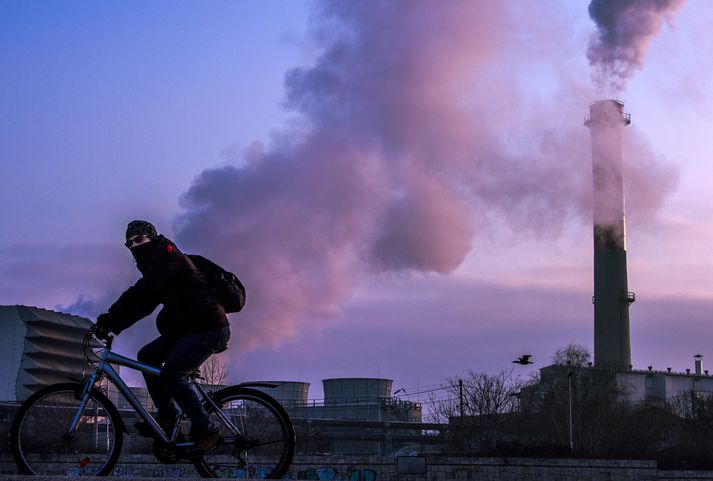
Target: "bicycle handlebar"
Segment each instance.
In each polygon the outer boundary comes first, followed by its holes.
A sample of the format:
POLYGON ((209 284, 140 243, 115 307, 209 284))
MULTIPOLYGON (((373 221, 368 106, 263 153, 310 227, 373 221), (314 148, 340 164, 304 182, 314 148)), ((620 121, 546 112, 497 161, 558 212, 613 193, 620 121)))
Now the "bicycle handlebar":
POLYGON ((92 336, 106 344, 107 346, 111 347, 112 342, 114 337, 107 331, 103 329, 96 324, 89 327, 87 332, 87 336, 92 336))

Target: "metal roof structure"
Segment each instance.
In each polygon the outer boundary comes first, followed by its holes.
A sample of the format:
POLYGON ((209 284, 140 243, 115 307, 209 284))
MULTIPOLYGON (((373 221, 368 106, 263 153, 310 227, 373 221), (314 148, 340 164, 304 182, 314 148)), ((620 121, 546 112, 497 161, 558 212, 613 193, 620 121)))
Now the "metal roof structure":
POLYGON ((81 378, 83 359, 81 344, 84 336, 92 321, 81 317, 40 308, 18 305, 0 306, 0 401, 21 401, 43 386, 67 381, 68 377, 81 378))

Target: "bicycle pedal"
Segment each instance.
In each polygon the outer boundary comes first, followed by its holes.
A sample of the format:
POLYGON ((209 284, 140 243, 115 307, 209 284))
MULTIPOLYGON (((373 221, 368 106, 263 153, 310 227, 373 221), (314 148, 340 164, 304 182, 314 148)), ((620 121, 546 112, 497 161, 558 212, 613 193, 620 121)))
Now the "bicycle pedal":
POLYGON ((153 451, 156 458, 160 461, 165 464, 174 464, 178 463, 181 459, 181 454, 179 449, 172 445, 168 445, 156 440, 153 445, 153 451))

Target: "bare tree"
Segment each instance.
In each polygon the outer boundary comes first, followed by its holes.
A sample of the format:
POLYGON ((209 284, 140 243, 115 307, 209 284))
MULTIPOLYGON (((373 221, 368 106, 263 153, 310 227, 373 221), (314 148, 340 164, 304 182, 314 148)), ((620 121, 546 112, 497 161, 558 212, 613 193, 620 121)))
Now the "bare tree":
POLYGON ((215 356, 211 356, 201 367, 201 373, 204 383, 211 386, 223 386, 226 384, 227 374, 227 369, 223 361, 219 359, 215 356))
POLYGON ((465 378, 449 378, 444 388, 445 395, 438 399, 432 396, 430 417, 433 422, 450 424, 451 449, 472 451, 489 449, 495 444, 497 436, 496 428, 503 415, 514 412, 519 408, 516 395, 524 383, 511 369, 502 371, 494 375, 470 370, 465 378))
POLYGON ((683 419, 693 419, 695 416, 695 399, 690 391, 681 391, 675 396, 669 399, 666 404, 669 412, 683 419))
POLYGON ((482 418, 491 417, 498 414, 512 412, 517 409, 517 400, 513 395, 518 392, 524 383, 511 369, 502 371, 494 375, 470 370, 464 379, 456 378, 448 378, 444 389, 447 395, 440 399, 432 398, 432 421, 446 423, 452 418, 461 416, 482 418), (461 401, 461 380, 462 382, 462 404, 461 401))
POLYGON ((587 367, 591 359, 591 353, 587 347, 574 343, 570 343, 565 347, 557 350, 551 358, 552 364, 560 366, 569 366, 577 368, 587 367))
POLYGON ((709 467, 713 462, 711 454, 713 448, 710 434, 713 429, 713 393, 690 390, 681 392, 667 401, 667 410, 677 418, 676 430, 678 434, 678 457, 687 458, 689 462, 693 459, 699 464, 703 462, 709 467))
POLYGON ((574 451, 586 455, 594 455, 610 448, 612 433, 620 426, 627 407, 621 401, 626 398, 627 386, 618 383, 615 370, 579 368, 569 365, 554 365, 543 369, 541 381, 528 392, 528 401, 532 415, 538 417, 543 423, 538 430, 553 443, 564 447, 570 444, 570 425, 574 451))

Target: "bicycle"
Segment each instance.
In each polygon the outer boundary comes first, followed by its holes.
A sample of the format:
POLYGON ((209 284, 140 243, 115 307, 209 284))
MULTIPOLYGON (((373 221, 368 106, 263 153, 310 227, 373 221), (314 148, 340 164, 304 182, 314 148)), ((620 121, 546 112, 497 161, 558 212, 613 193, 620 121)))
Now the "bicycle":
POLYGON ((114 384, 140 418, 147 422, 155 434, 153 452, 161 463, 174 464, 182 461, 192 463, 202 477, 248 477, 281 478, 292 463, 296 441, 294 429, 288 414, 274 398, 255 388, 276 387, 267 383, 245 383, 223 388, 212 392, 198 382, 199 373, 195 372, 190 378, 213 422, 221 427, 221 435, 215 448, 197 457, 190 457, 192 442, 181 435, 181 426, 187 417, 180 411, 170 432, 165 432, 114 370, 111 364, 123 366, 158 377, 160 370, 111 351, 113 337, 92 326, 85 335, 83 343, 84 359, 83 380, 72 379, 68 382, 47 386, 32 394, 21 406, 12 422, 10 438, 13 457, 20 471, 32 475, 86 475, 103 476, 111 473, 119 458, 123 443, 123 435, 128 432, 119 411, 97 385, 103 377, 114 384))

